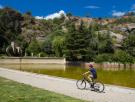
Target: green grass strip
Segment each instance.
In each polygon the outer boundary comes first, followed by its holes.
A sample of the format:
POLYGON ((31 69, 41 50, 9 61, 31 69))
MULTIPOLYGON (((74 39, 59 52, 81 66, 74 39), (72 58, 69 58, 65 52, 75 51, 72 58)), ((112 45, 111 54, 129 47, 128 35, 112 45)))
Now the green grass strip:
POLYGON ((81 100, 76 99, 66 96, 59 94, 58 94, 48 91, 33 87, 12 81, 4 78, 0 77, 0 102, 86 102, 81 100))

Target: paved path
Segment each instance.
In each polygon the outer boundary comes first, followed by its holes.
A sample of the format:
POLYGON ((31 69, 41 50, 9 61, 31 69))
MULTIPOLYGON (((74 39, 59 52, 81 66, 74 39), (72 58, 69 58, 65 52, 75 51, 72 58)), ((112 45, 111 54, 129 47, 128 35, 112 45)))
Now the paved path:
POLYGON ((135 89, 126 88, 122 87, 113 86, 109 85, 106 86, 106 89, 104 93, 99 93, 88 90, 81 90, 77 89, 76 84, 76 80, 67 79, 63 78, 54 77, 50 76, 37 74, 33 73, 23 72, 15 70, 11 70, 2 68, 0 68, 0 76, 3 77, 13 80, 18 82, 23 83, 36 87, 51 91, 62 94, 76 98, 89 101, 100 102, 135 102, 135 89))

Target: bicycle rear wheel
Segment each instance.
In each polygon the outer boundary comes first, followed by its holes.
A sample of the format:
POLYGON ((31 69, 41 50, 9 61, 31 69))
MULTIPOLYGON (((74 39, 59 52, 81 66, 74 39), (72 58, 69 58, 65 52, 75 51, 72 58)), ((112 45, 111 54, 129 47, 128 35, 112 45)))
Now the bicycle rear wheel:
POLYGON ((85 89, 86 87, 86 82, 83 78, 82 80, 78 80, 76 83, 77 88, 80 89, 85 89))
POLYGON ((94 87, 95 91, 102 92, 103 92, 105 88, 103 83, 99 82, 95 82, 97 83, 94 83, 94 87))

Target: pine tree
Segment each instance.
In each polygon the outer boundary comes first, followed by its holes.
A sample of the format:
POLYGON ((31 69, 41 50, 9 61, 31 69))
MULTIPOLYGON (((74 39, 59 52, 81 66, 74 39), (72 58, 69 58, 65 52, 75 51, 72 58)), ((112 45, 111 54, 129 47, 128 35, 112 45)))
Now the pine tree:
POLYGON ((89 59, 89 53, 90 49, 89 48, 90 38, 90 34, 88 33, 88 29, 84 26, 83 22, 81 22, 79 27, 78 28, 73 24, 69 29, 69 31, 66 38, 66 56, 67 60, 74 61, 88 61, 89 59))

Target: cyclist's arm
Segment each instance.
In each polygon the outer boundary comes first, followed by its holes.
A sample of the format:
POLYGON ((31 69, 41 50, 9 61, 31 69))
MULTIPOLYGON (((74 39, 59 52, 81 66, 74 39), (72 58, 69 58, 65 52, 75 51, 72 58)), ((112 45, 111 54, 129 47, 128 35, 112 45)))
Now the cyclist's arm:
POLYGON ((88 71, 83 74, 84 75, 90 74, 90 71, 88 71))

